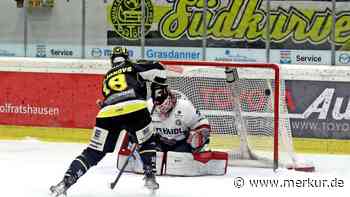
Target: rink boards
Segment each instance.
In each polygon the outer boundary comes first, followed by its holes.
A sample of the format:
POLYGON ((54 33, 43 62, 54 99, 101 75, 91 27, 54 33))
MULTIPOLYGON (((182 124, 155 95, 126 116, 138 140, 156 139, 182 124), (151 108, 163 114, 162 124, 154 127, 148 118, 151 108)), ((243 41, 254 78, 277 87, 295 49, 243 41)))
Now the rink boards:
MULTIPOLYGON (((20 126, 10 126, 0 125, 0 139, 11 140, 18 140, 30 138, 34 138, 39 139, 44 141, 63 142, 71 142, 86 143, 89 141, 91 133, 91 129, 58 128, 42 127, 20 126)), ((293 138, 293 143, 296 153, 316 153, 339 154, 350 154, 350 141, 348 140, 320 139, 310 138, 293 138)), ((233 139, 226 136, 212 136, 210 148, 213 149, 228 149, 234 145, 231 144, 238 143, 233 139)))
MULTIPOLYGON (((65 141, 86 142, 90 135, 89 129, 93 126, 98 109, 95 104, 96 99, 101 96, 100 87, 102 76, 109 68, 108 60, 82 60, 26 58, 0 58, 0 78, 1 84, 0 93, 5 96, 0 97, 0 126, 0 139, 18 139, 29 136, 52 141, 65 141)), ((309 98, 310 102, 308 106, 305 106, 304 113, 296 114, 298 126, 304 126, 297 131, 298 138, 294 138, 294 146, 298 152, 350 153, 349 140, 327 139, 327 132, 319 138, 312 138, 313 134, 304 139, 302 134, 323 133, 317 130, 311 132, 302 130, 311 129, 305 127, 305 123, 318 121, 320 128, 331 129, 329 133, 330 138, 336 138, 335 134, 346 138, 350 132, 349 122, 350 112, 345 110, 350 101, 346 88, 350 83, 350 67, 341 66, 282 65, 282 79, 308 86, 307 82, 312 80, 313 90, 320 89, 320 93, 314 95, 315 98, 309 98), (304 117, 308 108, 318 100, 325 101, 329 100, 333 102, 331 106, 321 106, 322 108, 314 108, 310 117, 304 117), (314 111, 326 110, 331 117, 322 117, 320 112, 314 114, 314 111), (337 105, 340 113, 333 109, 337 105), (332 83, 337 83, 331 87, 326 86, 332 83), (337 89, 341 89, 341 94, 337 93, 337 89), (332 130, 337 130, 337 134, 332 130)), ((213 137, 212 147, 222 147, 231 143, 231 139, 227 137, 213 137)), ((311 91, 302 88, 300 92, 305 91, 305 95, 298 95, 295 103, 307 97, 311 91)))

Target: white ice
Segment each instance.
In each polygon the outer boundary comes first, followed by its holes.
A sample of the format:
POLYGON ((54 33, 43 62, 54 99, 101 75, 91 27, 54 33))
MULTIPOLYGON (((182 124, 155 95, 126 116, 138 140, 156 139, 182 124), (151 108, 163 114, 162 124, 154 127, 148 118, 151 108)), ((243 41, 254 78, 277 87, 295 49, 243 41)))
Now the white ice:
MULTIPOLYGON (((109 183, 113 181, 117 173, 116 166, 116 158, 115 154, 109 154, 96 166, 92 168, 74 185, 68 191, 68 197, 139 197, 148 196, 171 197, 221 197, 256 196, 260 195, 265 196, 294 196, 298 195, 319 196, 329 196, 335 194, 338 196, 347 196, 346 192, 350 192, 350 156, 346 155, 301 155, 306 159, 313 162, 317 169, 314 173, 297 172, 283 169, 274 172, 270 169, 252 168, 230 167, 226 176, 180 177, 169 177, 165 176, 157 178, 161 188, 153 194, 143 188, 143 184, 142 175, 138 175, 127 173, 123 175, 114 190, 109 189, 109 183), (304 187, 275 188, 271 186, 261 187, 258 188, 250 185, 248 181, 255 180, 272 180, 274 179, 281 181, 288 179, 300 183, 304 181, 304 187), (244 186, 240 188, 236 188, 234 184, 238 176, 244 179, 244 186), (326 180, 325 186, 318 186, 313 184, 312 180, 320 182, 326 180)), ((54 143, 44 142, 33 139, 28 139, 17 141, 10 141, 4 140, 0 141, 0 197, 49 197, 48 190, 50 186, 59 182, 70 163, 85 148, 86 144, 70 143, 54 143)))

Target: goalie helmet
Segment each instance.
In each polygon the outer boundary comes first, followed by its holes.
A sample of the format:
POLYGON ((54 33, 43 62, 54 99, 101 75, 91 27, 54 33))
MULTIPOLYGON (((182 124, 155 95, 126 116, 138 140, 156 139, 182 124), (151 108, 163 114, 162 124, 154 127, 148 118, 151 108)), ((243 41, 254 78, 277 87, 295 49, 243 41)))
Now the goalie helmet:
POLYGON ((151 94, 152 100, 156 110, 160 112, 161 116, 167 116, 169 112, 173 109, 176 104, 176 99, 175 95, 172 94, 168 87, 168 85, 165 78, 156 77, 152 83, 151 86, 151 94))
POLYGON ((124 65, 125 61, 129 60, 129 58, 128 49, 124 47, 114 47, 112 51, 111 58, 110 56, 112 67, 112 68, 122 66, 120 65, 124 65))

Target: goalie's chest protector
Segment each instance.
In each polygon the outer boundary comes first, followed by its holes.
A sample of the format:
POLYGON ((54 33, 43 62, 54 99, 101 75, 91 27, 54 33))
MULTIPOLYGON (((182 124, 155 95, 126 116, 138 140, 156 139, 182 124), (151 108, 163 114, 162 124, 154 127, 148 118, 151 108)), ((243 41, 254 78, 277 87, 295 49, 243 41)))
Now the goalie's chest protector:
POLYGON ((169 115, 166 119, 160 117, 160 115, 157 111, 157 110, 153 113, 152 118, 154 127, 156 132, 160 134, 163 137, 165 137, 169 139, 177 140, 182 140, 186 138, 188 134, 188 132, 191 128, 193 123, 193 121, 196 117, 196 113, 194 113, 194 107, 186 101, 179 99, 176 105, 169 115))

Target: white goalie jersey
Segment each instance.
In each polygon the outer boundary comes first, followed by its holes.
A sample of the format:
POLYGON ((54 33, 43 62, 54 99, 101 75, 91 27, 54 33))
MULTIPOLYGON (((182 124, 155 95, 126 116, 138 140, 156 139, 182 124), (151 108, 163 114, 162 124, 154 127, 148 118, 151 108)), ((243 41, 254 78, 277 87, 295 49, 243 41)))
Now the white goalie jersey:
MULTIPOLYGON (((167 117, 161 117, 161 114, 155 109, 152 115, 152 121, 155 132, 159 134, 161 137, 166 138, 170 140, 174 140, 178 141, 183 140, 188 136, 188 132, 203 125, 209 125, 208 120, 197 110, 195 108, 191 102, 185 99, 178 99, 176 105, 168 115, 167 117)), ((153 103, 151 99, 148 102, 148 108, 151 113, 153 107, 153 103)))
MULTIPOLYGON (((227 167, 228 157, 226 152, 215 151, 191 152, 181 152, 168 151, 164 152, 157 152, 156 163, 156 170, 158 175, 192 176, 215 175, 225 175, 227 167)), ((168 112, 166 117, 162 116, 156 109, 153 109, 153 104, 152 100, 148 100, 148 108, 152 115, 152 124, 154 129, 162 138, 166 138, 171 141, 176 141, 187 140, 190 132, 194 130, 198 131, 209 128, 209 123, 206 117, 202 115, 193 105, 188 99, 177 99, 176 104, 169 114, 168 112)), ((129 161, 125 171, 131 172, 142 173, 143 171, 142 166, 142 162, 137 152, 133 152, 133 156, 129 161)), ((117 166, 120 170, 121 165, 123 164, 130 153, 130 144, 128 145, 126 140, 126 147, 119 150, 117 166)))

